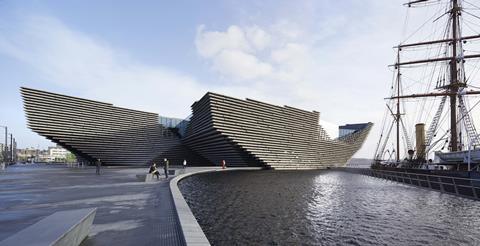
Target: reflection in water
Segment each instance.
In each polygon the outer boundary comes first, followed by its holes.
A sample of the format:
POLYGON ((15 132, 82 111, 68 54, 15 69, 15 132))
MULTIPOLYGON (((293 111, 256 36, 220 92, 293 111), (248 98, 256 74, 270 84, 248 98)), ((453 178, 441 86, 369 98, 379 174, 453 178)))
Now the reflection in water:
POLYGON ((475 201, 361 175, 334 171, 240 171, 211 173, 193 176, 180 182, 180 188, 206 235, 213 245, 407 245, 480 245, 480 202, 475 201))

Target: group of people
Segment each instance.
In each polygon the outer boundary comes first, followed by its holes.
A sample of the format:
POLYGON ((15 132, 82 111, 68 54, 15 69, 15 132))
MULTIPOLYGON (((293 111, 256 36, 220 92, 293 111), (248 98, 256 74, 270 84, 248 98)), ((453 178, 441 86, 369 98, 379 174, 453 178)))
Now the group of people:
MULTIPOLYGON (((149 172, 149 173, 156 176, 157 178, 158 179, 159 179, 160 173, 155 162, 154 161, 150 167, 149 172)), ((168 178, 168 175, 169 161, 166 157, 164 160, 164 164, 163 166, 165 178, 168 178)), ((102 163, 101 159, 97 159, 96 164, 95 162, 96 168, 96 174, 99 175, 100 175, 100 171, 102 163)), ((187 162, 185 159, 183 162, 183 168, 186 168, 187 162)))
MULTIPOLYGON (((149 174, 155 175, 157 178, 158 179, 159 179, 160 173, 155 162, 152 162, 152 163, 149 170, 149 174)), ((168 178, 168 176, 169 160, 166 158, 164 158, 164 164, 163 166, 165 178, 168 178)), ((95 164, 96 164, 96 174, 99 175, 100 175, 100 170, 102 163, 103 162, 99 159, 98 158, 95 164)), ((225 160, 222 160, 221 167, 222 165, 222 169, 224 169, 226 168, 226 164, 225 160)), ((183 168, 186 168, 187 164, 187 162, 185 159, 183 162, 183 168)))
MULTIPOLYGON (((150 167, 149 172, 149 173, 156 176, 157 178, 158 179, 159 179, 160 173, 155 162, 154 161, 150 167)), ((165 178, 168 178, 168 175, 169 161, 166 157, 164 160, 164 164, 163 166, 165 178)), ((186 168, 187 162, 185 159, 183 162, 183 168, 186 168)))

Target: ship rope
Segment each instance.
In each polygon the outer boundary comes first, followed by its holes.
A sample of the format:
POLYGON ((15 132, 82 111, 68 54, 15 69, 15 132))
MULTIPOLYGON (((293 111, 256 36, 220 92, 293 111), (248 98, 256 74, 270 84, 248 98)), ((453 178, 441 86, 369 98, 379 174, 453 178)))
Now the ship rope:
POLYGON ((463 121, 467 134, 469 141, 472 146, 476 146, 480 145, 480 141, 474 124, 472 119, 471 118, 464 101, 462 96, 458 96, 460 109, 462 115, 463 121))
MULTIPOLYGON (((479 10, 480 8, 479 6, 478 8, 478 6, 474 4, 469 1, 464 0, 463 2, 467 4, 468 4, 474 8, 471 9, 474 9, 479 10)), ((465 8, 466 7, 462 8, 465 9, 465 8)))
MULTIPOLYGON (((480 6, 476 1, 470 0, 458 1, 459 12, 456 20, 452 16, 453 2, 449 0, 434 0, 419 3, 408 7, 421 7, 438 5, 422 16, 429 18, 424 22, 417 22, 422 25, 409 28, 414 31, 406 34, 408 25, 414 23, 410 8, 407 8, 402 35, 402 44, 414 40, 419 43, 424 42, 429 46, 410 44, 397 46, 402 55, 402 59, 413 60, 420 53, 429 59, 451 57, 453 53, 451 42, 438 42, 430 44, 429 41, 448 40, 452 37, 459 37, 456 43, 457 69, 456 73, 451 71, 451 60, 445 60, 423 64, 414 63, 402 65, 401 81, 393 81, 391 90, 393 99, 396 95, 413 95, 411 99, 406 97, 400 100, 401 116, 395 116, 391 123, 388 119, 382 123, 382 134, 377 144, 375 152, 376 158, 387 158, 386 151, 391 155, 394 151, 405 152, 395 146, 389 150, 390 142, 397 140, 393 131, 395 123, 401 124, 401 132, 397 138, 402 137, 401 142, 407 149, 413 149, 415 142, 415 128, 409 127, 417 123, 424 123, 429 126, 425 137, 426 151, 442 149, 452 140, 447 135, 453 133, 450 129, 450 110, 447 106, 450 96, 441 93, 448 94, 456 82, 463 83, 458 85, 459 90, 457 102, 457 136, 460 149, 468 142, 479 147, 480 141, 474 122, 477 116, 470 113, 480 102, 469 96, 463 96, 462 87, 466 92, 468 87, 480 90, 480 86, 471 85, 477 82, 480 72, 480 59, 472 59, 471 63, 466 63, 467 55, 480 55, 480 40, 474 37, 480 34, 480 6), (437 97, 414 96, 418 93, 439 93, 437 97), (456 35, 452 34, 456 22, 456 35), (476 102, 474 106, 469 106, 476 102)), ((387 105, 393 109, 397 100, 390 100, 387 105)))
POLYGON ((437 130, 438 124, 442 114, 443 110, 447 97, 447 96, 442 97, 442 98, 439 106, 427 132, 426 146, 430 146, 430 145, 432 141, 435 136, 437 130))
POLYGON ((377 160, 377 156, 379 152, 378 151, 382 142, 383 136, 384 136, 384 132, 386 124, 386 122, 388 115, 388 110, 385 110, 385 112, 382 121, 382 128, 380 132, 381 134, 374 153, 374 160, 377 160))
POLYGON ((410 39, 410 38, 414 36, 421 30, 429 23, 440 14, 443 10, 442 8, 438 8, 440 9, 438 10, 428 19, 420 26, 411 34, 406 38, 404 40, 402 43, 404 43, 410 39))
MULTIPOLYGON (((467 115, 470 114, 473 109, 480 104, 480 100, 478 100, 473 106, 468 109, 469 110, 465 112, 467 115)), ((438 139, 443 139, 445 138, 448 133, 449 135, 450 130, 446 130, 445 133, 438 139)), ((459 123, 463 120, 463 116, 459 119, 458 119, 456 123, 458 124, 459 123)), ((430 146, 427 151, 430 151, 433 147, 434 146, 430 146)))
MULTIPOLYGON (((418 112, 419 112, 416 122, 423 122, 427 119, 432 117, 431 110, 425 110, 425 108, 429 108, 433 108, 436 100, 428 100, 428 98, 422 98, 421 106, 418 112), (428 102, 430 102, 428 106, 426 107, 428 102)), ((438 74, 440 77, 442 74, 445 76, 446 69, 445 68, 444 63, 440 62, 434 62, 433 66, 430 79, 424 91, 428 93, 434 83, 435 74, 438 74)), ((447 49, 447 45, 441 44, 437 50, 436 55, 437 56, 445 55, 447 49)), ((448 36, 449 24, 443 30, 441 35, 445 38, 448 36)), ((430 55, 431 51, 429 49, 427 55, 430 55)), ((439 85, 438 80, 435 84, 439 85)), ((432 30, 438 30, 436 27, 432 30)), ((432 32, 436 35, 436 31, 432 32)), ((426 67, 424 71, 428 70, 426 67)), ((435 20, 437 20, 441 17, 439 17, 435 20)))
MULTIPOLYGON (((447 129, 447 130, 441 128, 438 126, 442 126, 448 118, 448 113, 442 115, 441 119, 438 124, 436 134, 435 132, 434 137, 439 135, 443 135, 442 136, 441 138, 436 138, 440 140, 438 140, 433 144, 427 145, 427 152, 430 152, 438 142, 439 141, 445 137, 445 136, 451 131, 447 129), (444 132, 441 134, 439 134, 440 132, 441 129, 444 132)), ((448 112, 450 112, 449 108, 447 111, 448 112)), ((448 143, 448 140, 447 141, 448 143)), ((443 151, 443 148, 442 149, 443 151)))
POLYGON ((380 149, 379 150, 376 154, 376 158, 377 160, 381 160, 383 157, 385 149, 389 139, 389 137, 393 128, 395 122, 396 121, 392 120, 391 124, 388 130, 385 138, 383 144, 382 144, 380 149))
MULTIPOLYGON (((393 126, 395 122, 395 119, 391 121, 390 125, 387 132, 385 132, 385 129, 387 125, 388 119, 391 112, 390 107, 394 105, 394 101, 390 99, 389 103, 391 104, 386 104, 387 108, 385 111, 382 121, 382 128, 380 132, 381 134, 378 142, 376 148, 374 155, 374 160, 382 160, 383 157, 385 153, 385 149, 390 137, 393 126)), ((396 74, 393 69, 392 74, 392 84, 390 88, 390 92, 393 97, 396 93, 396 89, 397 87, 395 83, 396 82, 398 82, 396 78, 397 78, 396 74)))
MULTIPOLYGON (((420 72, 421 75, 419 80, 412 79, 408 76, 402 76, 415 83, 401 89, 404 90, 419 84, 422 88, 422 91, 428 92, 433 87, 437 88, 439 84, 445 83, 445 69, 442 62, 432 63, 433 67, 424 66, 420 65, 416 66, 408 66, 411 68, 422 68, 420 72)), ((424 110, 427 108, 432 108, 436 104, 437 100, 430 100, 426 98, 421 99, 417 99, 413 111, 411 120, 416 120, 416 122, 423 122, 424 119, 428 119, 433 117, 431 110, 424 110)), ((443 56, 448 45, 444 44, 440 44, 433 48, 432 46, 424 47, 409 47, 404 51, 409 52, 417 52, 420 50, 426 52, 428 57, 432 56, 437 57, 443 56)), ((448 28, 432 28, 430 33, 427 35, 426 40, 430 40, 434 37, 442 36, 445 38, 448 34, 448 28)), ((445 15, 446 8, 441 5, 435 12, 435 13, 427 22, 433 21, 436 26, 439 25, 438 20, 445 15)), ((406 136, 412 136, 414 133, 411 127, 406 136)), ((407 117, 405 124, 410 125, 409 119, 407 117)), ((420 30, 416 30, 411 36, 415 35, 420 30)), ((406 108, 405 101, 403 99, 403 108, 406 108)))
MULTIPOLYGON (((402 64, 402 68, 401 81, 393 80, 391 90, 393 99, 397 95, 405 95, 421 93, 433 93, 432 90, 439 94, 444 92, 448 94, 452 81, 457 81, 466 85, 459 85, 459 88, 468 87, 480 89, 480 87, 471 84, 480 73, 480 59, 475 59, 470 63, 465 63, 464 55, 476 54, 480 53, 480 49, 476 48, 480 41, 472 37, 480 34, 478 22, 480 18, 480 7, 470 2, 471 1, 459 1, 460 12, 458 18, 457 32, 459 36, 456 53, 458 61, 456 79, 450 78, 452 74, 450 60, 432 62, 427 65, 423 64, 402 64), (466 34, 471 33, 469 38, 461 39, 464 30, 466 34), (468 18, 475 21, 470 22, 468 18)), ((427 97, 419 96, 414 99, 403 98, 399 101, 402 115, 394 116, 390 122, 387 110, 382 123, 381 135, 375 150, 375 159, 379 160, 383 158, 391 159, 394 152, 406 149, 413 149, 415 140, 410 137, 415 136, 415 128, 409 127, 415 123, 424 123, 429 125, 425 138, 425 143, 428 151, 440 148, 443 142, 444 147, 451 139, 445 135, 451 134, 448 107, 445 113, 445 107, 450 96, 427 97), (395 123, 401 124, 402 132, 397 138, 403 137, 401 140, 396 139, 393 130, 395 123), (391 141, 401 141, 401 147, 392 146, 392 150, 389 147, 391 141)), ((411 28, 415 31, 407 34, 407 26, 412 24, 413 17, 407 7, 402 35, 403 41, 399 44, 404 44, 408 41, 420 37, 418 41, 427 43, 432 40, 447 40, 451 37, 455 18, 451 17, 453 5, 450 0, 433 0, 408 7, 423 7, 438 4, 425 15, 428 19, 419 26, 411 28), (426 28, 430 25, 434 28, 426 28)), ((480 100, 471 108, 469 107, 474 99, 466 96, 462 98, 461 91, 458 97, 457 121, 459 145, 462 146, 467 140, 471 143, 480 146, 480 138, 473 122, 474 117, 468 113, 478 105, 480 100)), ((428 46, 411 44, 397 46, 402 55, 402 59, 413 60, 419 53, 426 54, 427 59, 432 59, 452 56, 451 43, 447 42, 438 42, 428 46)), ((387 107, 395 108, 397 100, 391 100, 387 103, 387 107)), ((393 116, 397 113, 390 112, 393 116)))
POLYGON ((413 150, 412 143, 408 135, 407 128, 405 126, 403 118, 400 118, 400 122, 402 127, 402 130, 404 135, 404 139, 406 143, 407 150, 413 150))

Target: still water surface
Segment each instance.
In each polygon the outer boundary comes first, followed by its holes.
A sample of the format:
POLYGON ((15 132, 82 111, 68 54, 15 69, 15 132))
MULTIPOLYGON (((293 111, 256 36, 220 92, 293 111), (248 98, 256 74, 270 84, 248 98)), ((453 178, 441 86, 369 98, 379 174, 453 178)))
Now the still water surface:
POLYGON ((480 202, 365 176, 337 171, 237 171, 209 173, 192 176, 181 181, 179 186, 194 214, 212 245, 480 245, 480 202))

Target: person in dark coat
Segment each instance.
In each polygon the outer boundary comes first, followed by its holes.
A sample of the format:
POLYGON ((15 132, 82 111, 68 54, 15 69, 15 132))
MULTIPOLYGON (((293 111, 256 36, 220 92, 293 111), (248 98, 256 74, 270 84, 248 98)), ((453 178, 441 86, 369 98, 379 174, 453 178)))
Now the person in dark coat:
POLYGON ((168 172, 169 164, 169 160, 166 158, 164 158, 164 170, 165 178, 168 178, 168 172))
POLYGON ((97 159, 96 164, 96 174, 99 175, 100 175, 101 161, 101 159, 97 159))
POLYGON ((156 176, 158 181, 159 178, 159 174, 160 175, 155 162, 154 161, 150 167, 149 172, 149 173, 156 176))

